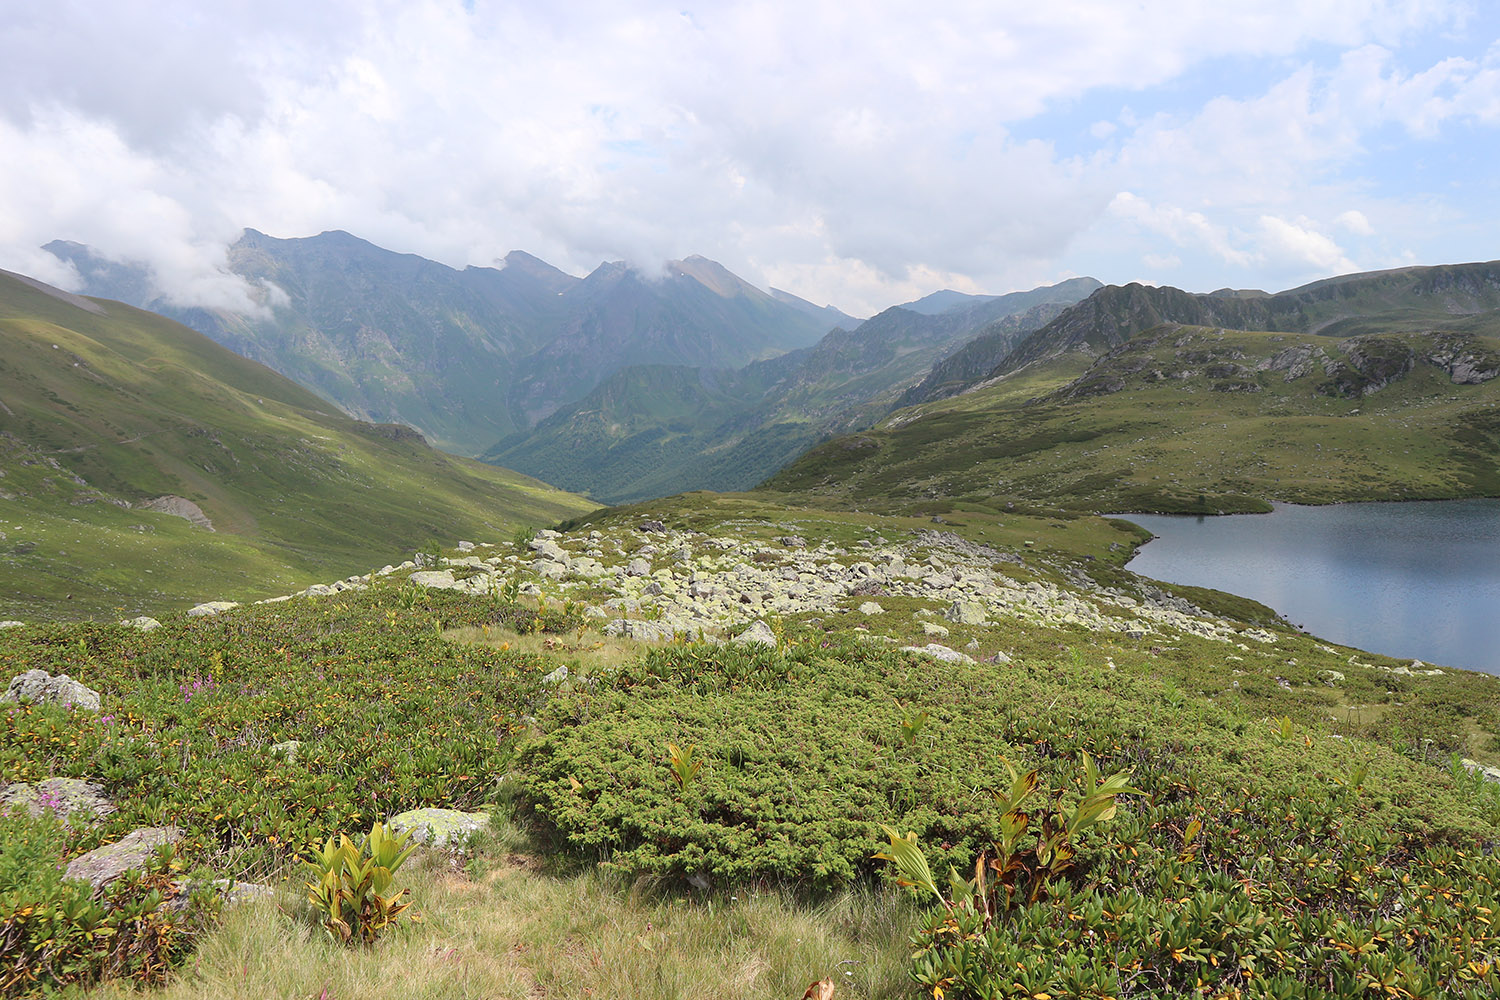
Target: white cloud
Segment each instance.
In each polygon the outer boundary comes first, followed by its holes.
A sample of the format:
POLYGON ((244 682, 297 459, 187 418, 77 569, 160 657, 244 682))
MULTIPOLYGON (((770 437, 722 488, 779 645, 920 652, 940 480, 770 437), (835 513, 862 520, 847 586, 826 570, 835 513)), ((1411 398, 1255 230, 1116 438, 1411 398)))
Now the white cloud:
MULTIPOLYGON (((160 282, 181 300, 246 304, 251 292, 222 276, 220 250, 244 225, 290 237, 336 228, 455 265, 488 263, 519 247, 578 273, 617 256, 644 264, 701 251, 753 279, 865 313, 930 290, 927 281, 1002 291, 1077 271, 1079 248, 1111 248, 1101 264, 1131 274, 1147 253, 1250 270, 1263 260, 1344 260, 1261 221, 1270 217, 1308 235, 1356 227, 1322 216, 1323 204, 1368 213, 1373 201, 1351 169, 1377 129, 1393 123, 1430 143, 1454 122, 1496 123, 1500 58, 1492 51, 1407 65, 1403 41, 1475 24, 1471 7, 1437 0, 1277 0, 1227 7, 1177 0, 1123 6, 1111 0, 1068 0, 1025 7, 967 0, 922 9, 892 2, 717 5, 686 12, 673 4, 592 0, 562 5, 450 0, 233 0, 207 5, 186 0, 62 1, 17 8, 0 32, 0 266, 41 266, 34 247, 59 236, 153 264, 160 282), (1215 63, 1283 67, 1271 85, 1234 97, 1198 94, 1182 105, 1152 100, 1153 90, 1215 63), (1044 136, 1051 116, 1103 92, 1153 110, 1070 127, 1095 149, 1063 152, 1044 136), (1145 233, 1158 243, 1127 248, 1125 237, 1145 233)), ((1394 206, 1375 216, 1383 222, 1413 217, 1394 206)))
POLYGON ((1357 236, 1373 236, 1375 231, 1365 214, 1357 210, 1352 209, 1341 213, 1334 218, 1334 224, 1357 236))
POLYGON ((1273 216, 1267 215, 1260 218, 1259 255, 1275 270, 1294 270, 1300 267, 1308 267, 1325 274, 1347 273, 1359 270, 1331 238, 1313 229, 1309 219, 1300 219, 1295 223, 1273 216))

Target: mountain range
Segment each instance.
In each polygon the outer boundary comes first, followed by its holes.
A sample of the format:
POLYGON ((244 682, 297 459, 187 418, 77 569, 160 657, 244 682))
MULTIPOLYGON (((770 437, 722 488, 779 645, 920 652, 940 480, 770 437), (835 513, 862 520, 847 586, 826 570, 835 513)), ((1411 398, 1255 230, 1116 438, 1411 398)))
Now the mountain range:
POLYGON ((519 250, 506 255, 504 266, 455 269, 414 255, 394 253, 338 230, 303 239, 278 239, 249 229, 227 250, 230 270, 262 293, 264 310, 259 315, 177 306, 159 296, 144 265, 112 261, 77 243, 54 241, 44 248, 77 269, 87 294, 121 300, 175 318, 244 356, 263 362, 364 420, 409 424, 441 448, 473 455, 587 393, 604 378, 631 364, 737 366, 808 345, 848 317, 781 292, 762 291, 701 256, 669 263, 662 275, 647 275, 622 263, 606 263, 579 279, 519 250))
POLYGON ((1052 286, 1000 296, 969 296, 954 292, 939 293, 904 307, 893 307, 850 329, 836 328, 813 346, 731 371, 686 365, 626 367, 607 379, 583 399, 563 407, 535 427, 500 442, 481 456, 567 488, 616 503, 697 489, 738 490, 750 488, 823 438, 872 424, 897 405, 901 392, 947 353, 977 335, 1015 343, 1100 286, 1093 278, 1075 278, 1052 286))

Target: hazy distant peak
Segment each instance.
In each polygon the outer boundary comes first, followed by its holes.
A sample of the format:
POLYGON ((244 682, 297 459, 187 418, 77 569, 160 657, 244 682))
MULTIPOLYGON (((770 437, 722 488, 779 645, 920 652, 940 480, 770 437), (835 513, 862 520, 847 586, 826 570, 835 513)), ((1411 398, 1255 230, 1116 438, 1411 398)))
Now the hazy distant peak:
POLYGON ((693 254, 682 260, 668 262, 667 269, 670 274, 690 277, 717 294, 727 298, 739 295, 762 297, 768 294, 734 274, 717 262, 697 254, 693 254))

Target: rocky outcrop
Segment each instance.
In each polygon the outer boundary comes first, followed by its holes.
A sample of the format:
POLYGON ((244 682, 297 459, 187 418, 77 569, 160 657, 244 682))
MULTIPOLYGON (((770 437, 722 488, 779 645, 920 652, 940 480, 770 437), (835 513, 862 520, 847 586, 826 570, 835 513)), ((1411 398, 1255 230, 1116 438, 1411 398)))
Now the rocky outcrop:
POLYGON ((215 530, 211 521, 197 504, 183 497, 172 495, 166 495, 139 503, 137 508, 160 512, 185 519, 196 526, 211 532, 215 530))
POLYGON ((54 704, 97 711, 100 706, 100 693, 65 675, 54 676, 35 668, 13 678, 0 701, 54 704))

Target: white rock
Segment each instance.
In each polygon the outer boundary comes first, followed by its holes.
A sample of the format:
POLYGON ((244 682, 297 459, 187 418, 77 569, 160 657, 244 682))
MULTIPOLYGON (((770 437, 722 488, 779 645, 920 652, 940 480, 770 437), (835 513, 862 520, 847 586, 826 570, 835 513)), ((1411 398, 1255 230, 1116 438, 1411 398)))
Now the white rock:
POLYGON ((212 601, 199 604, 185 612, 188 617, 199 617, 212 616, 240 606, 238 602, 220 601, 212 601))
POLYGON ((922 628, 925 635, 939 637, 946 637, 950 634, 950 630, 943 626, 930 622, 922 622, 922 628))
POLYGON ((157 620, 148 616, 141 616, 133 619, 123 620, 119 623, 123 626, 132 627, 144 632, 147 632, 160 627, 161 623, 157 620))
POLYGON ((884 613, 883 607, 877 603, 870 600, 859 605, 858 611, 862 614, 867 615, 875 615, 884 613))
POLYGON ((409 582, 429 589, 448 590, 457 589, 457 583, 451 570, 445 569, 441 570, 425 570, 414 572, 408 577, 409 582))
POLYGON ((973 658, 963 653, 933 642, 921 647, 913 646, 900 647, 904 650, 931 657, 943 662, 975 663, 973 658))

